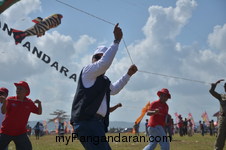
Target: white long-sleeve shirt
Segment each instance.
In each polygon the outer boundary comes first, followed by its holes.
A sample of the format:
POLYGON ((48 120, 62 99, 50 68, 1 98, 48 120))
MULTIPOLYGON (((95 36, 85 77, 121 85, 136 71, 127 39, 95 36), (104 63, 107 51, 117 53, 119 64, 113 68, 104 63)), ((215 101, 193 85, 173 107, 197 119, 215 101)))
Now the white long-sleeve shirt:
MULTIPOLYGON (((103 55, 100 60, 90 64, 83 68, 82 77, 82 82, 85 88, 88 88, 94 85, 95 82, 97 77, 105 73, 112 63, 115 56, 117 52, 119 44, 115 43, 113 43, 103 55)), ((115 82, 110 84, 110 90, 111 90, 110 94, 113 95, 114 95, 120 92, 121 89, 126 85, 130 78, 130 77, 127 73, 120 78, 120 79, 115 82)), ((107 106, 106 93, 99 108, 97 112, 97 114, 99 114, 103 116, 103 117, 106 115, 107 111, 107 106)))

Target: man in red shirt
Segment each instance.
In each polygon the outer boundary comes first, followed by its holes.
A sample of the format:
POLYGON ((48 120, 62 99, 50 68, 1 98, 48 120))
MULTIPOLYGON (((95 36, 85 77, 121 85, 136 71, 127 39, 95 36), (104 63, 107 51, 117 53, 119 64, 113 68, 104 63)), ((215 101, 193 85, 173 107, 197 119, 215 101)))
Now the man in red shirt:
POLYGON ((20 81, 19 83, 13 83, 16 87, 16 92, 17 96, 8 97, 4 102, 2 106, 2 113, 5 114, 5 118, 2 123, 2 126, 0 132, 0 149, 2 149, 6 148, 8 144, 13 140, 16 146, 16 150, 32 150, 32 146, 30 141, 26 133, 27 131, 26 126, 31 112, 39 115, 42 114, 42 108, 41 103, 38 99, 33 102, 32 100, 26 97, 30 94, 30 89, 28 84, 24 81, 20 81), (34 104, 37 103, 38 107, 34 104))
POLYGON ((161 147, 161 150, 169 150, 170 148, 169 143, 166 137, 167 137, 165 132, 164 129, 166 118, 166 117, 168 113, 168 106, 166 103, 167 100, 171 98, 171 96, 168 90, 168 89, 163 88, 163 89, 157 92, 158 97, 159 95, 159 100, 155 101, 151 103, 149 109, 147 113, 150 117, 148 124, 148 132, 150 137, 149 138, 150 143, 143 149, 146 150, 154 150, 157 145, 157 143, 159 143, 161 147))

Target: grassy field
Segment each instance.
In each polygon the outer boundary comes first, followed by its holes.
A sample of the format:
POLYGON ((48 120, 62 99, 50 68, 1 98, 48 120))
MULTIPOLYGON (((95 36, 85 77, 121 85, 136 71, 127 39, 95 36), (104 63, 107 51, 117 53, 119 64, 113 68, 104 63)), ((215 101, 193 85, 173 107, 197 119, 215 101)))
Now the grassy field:
MULTIPOLYGON (((215 142, 216 137, 212 136, 206 135, 204 137, 199 134, 195 134, 194 136, 190 137, 187 136, 181 137, 177 135, 174 136, 172 141, 170 143, 171 150, 213 150, 214 140, 215 142)), ((72 143, 71 139, 67 146, 66 141, 56 142, 56 136, 54 135, 48 135, 42 137, 38 140, 36 140, 34 136, 30 137, 32 143, 33 149, 34 150, 82 150, 84 149, 78 140, 73 141, 72 143)), ((138 141, 137 139, 133 139, 135 138, 134 134, 121 133, 120 136, 121 138, 124 137, 123 141, 127 140, 128 142, 122 142, 122 138, 120 142, 110 142, 111 148, 114 150, 141 150, 149 143, 146 141, 139 142, 135 142, 132 140, 138 141), (132 137, 129 142, 129 136, 132 137)), ((114 134, 108 134, 106 135, 111 136, 116 139, 114 140, 118 140, 120 139, 115 136, 119 136, 120 135, 116 133, 114 134)), ((9 146, 9 150, 15 150, 15 147, 13 142, 11 142, 9 146)), ((160 150, 159 144, 156 150, 160 150)), ((144 136, 143 134, 140 135, 144 136)), ((226 150, 226 146, 225 149, 223 150, 226 150)), ((69 135, 66 136, 69 137, 69 135)))

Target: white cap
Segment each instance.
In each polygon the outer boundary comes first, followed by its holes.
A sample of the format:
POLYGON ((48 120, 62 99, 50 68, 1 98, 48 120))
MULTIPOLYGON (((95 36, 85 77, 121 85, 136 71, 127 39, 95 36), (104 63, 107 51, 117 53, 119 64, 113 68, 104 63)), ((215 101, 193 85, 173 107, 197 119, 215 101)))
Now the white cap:
POLYGON ((93 55, 100 54, 104 54, 108 48, 104 46, 98 46, 93 55))

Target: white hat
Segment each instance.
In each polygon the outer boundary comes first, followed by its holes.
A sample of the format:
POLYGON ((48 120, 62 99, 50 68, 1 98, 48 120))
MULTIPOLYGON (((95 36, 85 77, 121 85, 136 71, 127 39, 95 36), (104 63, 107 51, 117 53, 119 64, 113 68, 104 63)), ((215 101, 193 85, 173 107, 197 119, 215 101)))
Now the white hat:
POLYGON ((101 46, 97 47, 97 48, 94 53, 93 55, 100 54, 104 54, 108 48, 104 46, 101 46))

